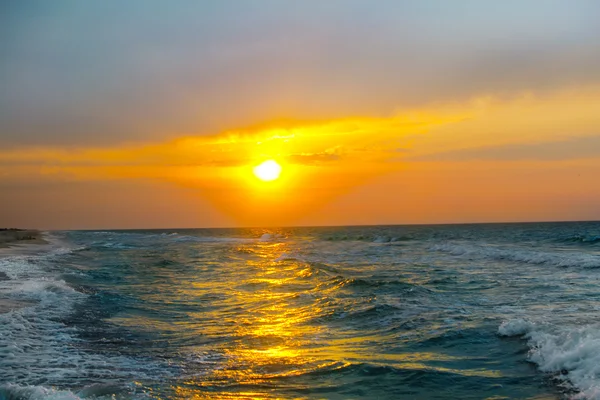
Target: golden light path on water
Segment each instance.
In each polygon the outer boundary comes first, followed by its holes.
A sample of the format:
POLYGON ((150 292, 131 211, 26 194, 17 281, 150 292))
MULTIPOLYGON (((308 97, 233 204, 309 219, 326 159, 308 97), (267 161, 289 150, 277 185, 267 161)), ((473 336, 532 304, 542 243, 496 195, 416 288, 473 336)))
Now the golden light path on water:
POLYGON ((283 243, 258 243, 237 249, 242 252, 249 252, 258 257, 258 261, 248 261, 243 268, 254 273, 246 276, 239 289, 230 289, 230 302, 234 308, 243 307, 246 311, 231 325, 227 334, 236 337, 235 346, 222 349, 227 361, 222 368, 213 370, 209 376, 187 381, 186 386, 175 388, 178 395, 184 398, 212 398, 216 399, 239 398, 259 399, 274 398, 266 392, 206 393, 198 390, 199 387, 233 383, 237 386, 252 386, 266 384, 272 379, 298 375, 319 368, 318 361, 307 349, 314 341, 320 340, 321 328, 305 323, 322 311, 309 305, 296 308, 291 301, 300 295, 293 287, 296 282, 312 275, 310 268, 296 263, 291 263, 282 268, 281 263, 273 261, 283 254, 287 245, 283 243))
MULTIPOLYGON (((319 322, 333 314, 334 293, 340 289, 340 284, 330 285, 314 275, 319 273, 310 265, 293 259, 281 261, 281 257, 290 252, 289 242, 254 242, 237 247, 240 258, 230 260, 230 268, 222 273, 224 278, 220 281, 187 282, 187 287, 180 286, 174 295, 188 297, 208 294, 211 301, 220 301, 220 307, 213 311, 202 311, 192 314, 194 321, 190 336, 201 336, 216 340, 219 344, 187 349, 192 353, 197 351, 200 359, 206 359, 194 373, 172 388, 178 398, 217 399, 263 399, 286 398, 277 395, 288 386, 295 392, 310 388, 311 375, 320 371, 342 370, 350 365, 368 362, 374 365, 386 365, 401 369, 440 371, 463 375, 487 377, 499 377, 502 373, 493 370, 455 369, 433 366, 431 362, 460 360, 460 357, 428 352, 396 353, 373 353, 373 344, 379 340, 378 336, 361 334, 350 329, 344 334, 329 332, 327 325, 319 322)), ((207 272, 217 266, 208 264, 202 267, 207 272)), ((182 322, 181 329, 189 329, 191 324, 182 322)), ((202 274, 201 268, 194 273, 202 274)))
MULTIPOLYGON (((571 354, 583 344, 570 340, 574 331, 586 342, 596 339, 597 325, 579 328, 598 313, 597 287, 591 284, 598 270, 580 265, 597 265, 598 259, 587 238, 597 239, 598 223, 557 224, 412 227, 401 226, 214 229, 167 231, 77 231, 67 234, 80 249, 56 260, 54 256, 37 272, 51 302, 34 302, 39 292, 23 299, 32 302, 13 322, 10 312, 0 316, 7 323, 0 338, 8 357, 0 356, 1 372, 16 383, 0 388, 0 397, 29 398, 21 393, 45 390, 68 391, 68 397, 183 399, 247 399, 448 398, 564 398, 562 388, 548 381, 563 370, 541 371, 528 356, 538 350, 524 329, 543 329, 534 334, 568 341, 558 354, 571 354), (549 280, 548 269, 563 271, 564 254, 570 254, 569 280, 575 270, 579 291, 572 291, 563 274, 549 280), (513 259, 498 261, 515 254, 545 261, 516 268, 513 259), (48 286, 47 273, 55 271, 54 279, 68 279, 69 286, 48 286), (39 350, 54 341, 58 334, 69 337, 40 357, 39 350), (576 316, 563 304, 565 297, 585 310, 576 316), (56 314, 52 310, 66 298, 78 302, 56 314), (527 237, 542 245, 532 251, 519 242, 527 237), (541 324, 548 315, 562 314, 549 327, 541 324), (565 248, 558 252, 548 238, 560 238, 565 248), (21 342, 19 355, 8 354, 11 344, 21 342), (22 324, 34 320, 24 337, 22 324), (579 235, 583 227, 589 229, 582 243, 579 235), (47 378, 42 388, 28 386, 47 378), (460 252, 461 256, 448 256, 448 251, 460 252)), ((37 257, 29 264, 7 264, 18 271, 35 272, 37 257)), ((594 370, 597 352, 590 352, 585 371, 594 370)), ((557 354, 553 345, 540 355, 557 354)), ((581 360, 577 354, 564 362, 581 360)))

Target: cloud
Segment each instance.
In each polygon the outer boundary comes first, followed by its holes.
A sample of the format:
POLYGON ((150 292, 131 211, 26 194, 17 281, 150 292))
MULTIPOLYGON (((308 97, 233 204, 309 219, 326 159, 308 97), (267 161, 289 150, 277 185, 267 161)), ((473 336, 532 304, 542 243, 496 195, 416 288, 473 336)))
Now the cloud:
POLYGON ((461 161, 465 162, 478 161, 556 161, 590 159, 600 159, 600 135, 594 136, 576 137, 564 140, 523 144, 517 144, 481 147, 455 150, 411 158, 410 161, 461 161))
POLYGON ((291 164, 308 165, 321 165, 345 161, 381 161, 394 155, 394 149, 403 143, 403 137, 423 133, 435 126, 459 121, 466 117, 452 110, 441 109, 433 112, 419 110, 409 111, 390 117, 383 118, 367 117, 349 117, 335 120, 287 123, 280 125, 263 125, 226 131, 213 135, 186 136, 163 142, 103 147, 76 147, 66 148, 50 146, 22 147, 0 151, 0 166, 11 167, 23 166, 84 168, 103 167, 121 167, 125 170, 130 167, 237 167, 250 165, 266 158, 279 158, 291 164))
POLYGON ((293 154, 288 156, 287 160, 292 163, 304 165, 320 165, 324 163, 332 162, 340 160, 340 156, 338 154, 334 154, 323 152, 324 153, 306 154, 293 154))
POLYGON ((494 97, 490 96, 477 99, 462 105, 464 113, 468 113, 470 117, 453 124, 445 124, 430 128, 428 135, 420 135, 409 140, 411 152, 398 153, 396 160, 408 162, 430 160, 476 161, 480 159, 499 160, 503 159, 556 160, 569 158, 583 158, 594 156, 595 138, 600 132, 600 86, 576 86, 542 94, 525 93, 511 98, 494 97))
POLYGON ((428 107, 405 110, 389 117, 365 117, 353 116, 329 120, 283 120, 267 122, 210 135, 189 135, 170 140, 117 146, 93 147, 22 146, 18 148, 0 150, 0 180, 38 176, 42 179, 100 180, 107 179, 159 179, 201 187, 205 185, 237 186, 236 179, 259 162, 273 158, 285 163, 302 177, 305 166, 340 171, 349 177, 346 186, 357 186, 362 180, 351 183, 353 174, 364 175, 357 166, 373 165, 368 174, 373 176, 402 168, 404 164, 416 161, 539 160, 545 161, 595 157, 600 126, 600 87, 570 87, 541 96, 528 93, 508 99, 490 97, 474 99, 463 103, 433 104, 428 107))
POLYGON ((525 90, 541 92, 572 84, 590 85, 600 83, 600 51, 598 47, 600 5, 589 1, 553 2, 543 5, 513 1, 491 2, 464 1, 451 5, 436 1, 381 1, 375 8, 369 0, 340 0, 302 2, 260 1, 164 3, 150 0, 121 2, 114 0, 82 4, 71 0, 64 0, 36 6, 2 5, 0 53, 0 147, 5 148, 29 145, 90 147, 165 141, 188 135, 203 135, 281 118, 301 120, 336 120, 351 115, 384 117, 401 108, 422 106, 427 103, 460 101, 484 94, 511 96, 525 90))

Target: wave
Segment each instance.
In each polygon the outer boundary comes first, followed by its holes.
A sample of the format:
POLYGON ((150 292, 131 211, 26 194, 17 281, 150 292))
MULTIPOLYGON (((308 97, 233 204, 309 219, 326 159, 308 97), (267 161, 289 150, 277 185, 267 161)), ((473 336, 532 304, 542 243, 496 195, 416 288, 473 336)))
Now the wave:
POLYGON ((360 376, 372 376, 392 374, 403 374, 407 369, 401 368, 403 369, 388 365, 363 362, 332 362, 307 372, 305 375, 312 376, 326 376, 342 374, 342 375, 353 374, 360 376))
POLYGON ((600 255, 590 254, 585 254, 578 252, 552 252, 529 250, 524 250, 516 248, 509 249, 483 245, 471 245, 448 243, 444 243, 431 246, 430 250, 442 252, 457 256, 480 257, 485 259, 504 260, 514 262, 539 265, 543 264, 558 267, 575 267, 591 269, 600 268, 600 255))
POLYGON ((74 325, 69 322, 69 318, 76 309, 93 295, 70 285, 62 279, 57 267, 73 249, 61 250, 42 256, 16 256, 0 259, 0 272, 8 278, 0 281, 0 327, 0 368, 1 374, 0 399, 77 398, 78 394, 37 386, 18 386, 42 382, 50 386, 66 387, 83 376, 97 382, 116 381, 126 382, 136 379, 152 379, 169 374, 168 367, 158 361, 139 360, 122 354, 103 354, 87 350, 74 325))
POLYGON ((166 236, 173 238, 172 240, 176 242, 218 242, 229 243, 233 242, 234 243, 255 241, 255 239, 242 238, 228 237, 217 237, 201 236, 197 236, 179 235, 174 237, 172 236, 166 236))
POLYGON ((128 399, 133 395, 135 399, 151 399, 149 395, 141 393, 135 396, 135 385, 123 386, 108 384, 96 384, 87 386, 78 391, 64 390, 49 387, 29 385, 23 386, 9 383, 9 384, 0 385, 0 399, 5 400, 74 400, 90 398, 101 400, 106 399, 116 399, 115 395, 127 395, 128 399))
POLYGON ((130 237, 107 236, 105 241, 93 241, 91 246, 72 250, 73 252, 83 250, 87 250, 93 247, 114 250, 127 250, 145 248, 152 245, 152 241, 160 241, 170 243, 239 243, 252 241, 256 241, 256 239, 225 237, 219 237, 197 236, 173 234, 158 234, 154 235, 132 234, 127 235, 134 235, 135 241, 130 237))
POLYGON ((308 263, 308 261, 304 258, 296 254, 286 253, 284 253, 272 261, 277 262, 284 262, 288 261, 297 262, 308 263))
POLYGON ((0 385, 0 399, 7 400, 71 400, 82 399, 71 391, 65 390, 58 390, 41 386, 22 386, 11 384, 7 384, 5 385, 0 385))
POLYGON ((367 321, 375 322, 375 328, 380 329, 382 322, 397 314, 402 314, 403 310, 400 308, 386 304, 372 304, 374 305, 365 306, 361 308, 345 312, 339 313, 338 319, 348 320, 352 322, 367 321))
POLYGON ((413 240, 413 238, 407 237, 399 237, 381 236, 377 236, 372 239, 373 244, 374 243, 389 243, 402 242, 409 241, 413 240))
POLYGON ((337 236, 329 236, 325 237, 325 241, 357 241, 377 243, 390 243, 403 242, 415 240, 414 238, 406 236, 397 236, 375 235, 357 235, 353 236, 343 235, 337 236))
MULTIPOLYGON (((2 370, 2 378, 11 383, 29 383, 55 375, 60 375, 65 365, 72 365, 74 361, 69 359, 69 343, 73 342, 74 330, 61 322, 73 308, 76 303, 88 296, 77 291, 56 276, 45 270, 51 260, 57 257, 56 252, 45 256, 29 256, 11 257, 0 260, 0 269, 12 279, 4 282, 0 288, 0 296, 10 304, 9 311, 0 315, 0 370, 2 370), (30 368, 34 364, 38 368, 30 368)), ((15 395, 15 387, 11 388, 6 398, 34 398, 45 393, 42 389, 24 389, 30 396, 15 395)), ((4 391, 8 390, 5 386, 4 391)))
POLYGON ((535 363, 541 371, 554 374, 556 378, 568 389, 575 389, 578 393, 572 398, 596 400, 600 399, 600 324, 577 327, 558 327, 546 324, 539 324, 523 319, 505 320, 498 329, 498 335, 508 337, 517 336, 528 340, 529 351, 528 358, 531 362, 535 363))
POLYGON ((573 243, 588 244, 588 245, 600 243, 600 235, 588 236, 580 235, 576 235, 574 236, 568 237, 560 240, 560 241, 570 243, 568 242, 573 243))
MULTIPOLYGON (((472 394, 474 376, 479 385, 502 387, 502 383, 514 384, 515 378, 504 378, 490 377, 485 370, 452 368, 445 368, 438 365, 429 358, 420 360, 418 352, 410 362, 393 364, 372 362, 335 362, 327 364, 300 374, 311 381, 313 386, 302 391, 306 393, 316 392, 321 399, 323 392, 319 393, 319 382, 326 382, 328 392, 334 390, 347 395, 343 398, 389 398, 390 394, 396 394, 395 398, 446 398, 441 395, 444 388, 462 386, 465 390, 464 395, 472 394), (359 390, 353 395, 335 384, 340 384, 346 387, 365 388, 364 384, 375 379, 379 385, 370 386, 367 393, 359 390)), ((457 392, 454 397, 462 397, 457 392)), ((508 398, 504 396, 497 397, 508 398)))
POLYGON ((369 278, 344 278, 339 276, 335 278, 340 282, 340 287, 359 288, 375 288, 392 287, 396 290, 394 292, 398 294, 410 292, 431 294, 431 290, 419 285, 400 280, 388 279, 384 280, 369 278))
POLYGON ((283 253, 278 257, 273 260, 273 262, 278 263, 299 263, 304 264, 310 269, 312 273, 317 274, 323 274, 330 277, 335 278, 340 274, 340 269, 335 267, 328 263, 322 261, 322 260, 300 254, 296 252, 292 252, 288 253, 283 253))
MULTIPOLYGON (((64 286, 59 280, 42 284, 26 284, 16 291, 16 298, 31 301, 24 306, 0 315, 0 367, 3 381, 21 385, 37 382, 45 382, 56 387, 69 387, 73 382, 85 377, 97 382, 125 382, 135 380, 153 380, 171 375, 170 367, 159 360, 140 359, 118 352, 97 352, 88 348, 89 344, 82 341, 79 330, 68 321, 77 304, 90 296, 64 286)), ((36 398, 36 393, 45 394, 36 389, 27 396, 12 395, 5 398, 36 398)), ((60 392, 51 394, 63 398, 69 394, 60 392)))

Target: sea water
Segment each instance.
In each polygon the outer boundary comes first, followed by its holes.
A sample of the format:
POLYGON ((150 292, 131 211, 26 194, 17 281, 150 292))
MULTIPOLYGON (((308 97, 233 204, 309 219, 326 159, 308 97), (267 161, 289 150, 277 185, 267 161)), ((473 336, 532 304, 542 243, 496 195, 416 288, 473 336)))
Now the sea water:
POLYGON ((212 229, 145 231, 77 231, 48 233, 51 244, 35 254, 4 255, 0 260, 0 301, 8 310, 0 315, 0 399, 167 399, 171 398, 244 399, 369 399, 600 398, 600 222, 564 223, 256 229, 212 229))

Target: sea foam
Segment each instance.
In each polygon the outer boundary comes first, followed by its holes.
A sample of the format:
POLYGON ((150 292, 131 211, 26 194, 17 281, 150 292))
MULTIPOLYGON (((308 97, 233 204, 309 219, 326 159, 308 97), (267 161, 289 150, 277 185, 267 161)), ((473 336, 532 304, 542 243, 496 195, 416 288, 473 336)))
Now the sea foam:
POLYGON ((9 384, 0 385, 0 399, 6 399, 11 400, 15 399, 24 400, 68 400, 93 399, 101 400, 106 399, 116 399, 115 394, 127 394, 126 398, 139 399, 147 399, 151 398, 149 395, 136 389, 135 385, 122 386, 94 384, 85 387, 77 391, 65 390, 61 390, 50 387, 31 385, 18 385, 9 383, 9 384))
POLYGON ((0 259, 0 269, 9 279, 0 281, 0 299, 5 299, 12 307, 0 315, 0 384, 11 382, 0 386, 0 398, 15 399, 78 399, 78 394, 39 386, 26 386, 41 382, 46 384, 63 386, 83 377, 94 378, 97 382, 114 381, 131 381, 135 379, 154 377, 169 373, 161 363, 143 362, 122 354, 108 355, 91 353, 82 347, 77 329, 66 322, 74 309, 90 296, 76 290, 65 282, 60 275, 52 271, 49 265, 60 262, 62 256, 68 255, 74 249, 57 248, 44 255, 28 256, 16 256, 0 259))
POLYGON ((581 399, 600 399, 600 325, 596 324, 579 327, 558 327, 547 324, 536 324, 520 318, 503 322, 498 329, 499 336, 520 336, 528 340, 529 351, 528 358, 531 362, 535 363, 541 371, 555 374, 558 379, 563 381, 566 386, 571 386, 579 392, 572 398, 581 399))

